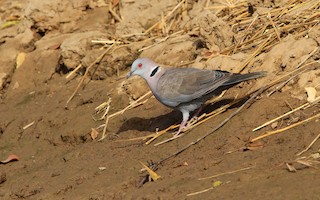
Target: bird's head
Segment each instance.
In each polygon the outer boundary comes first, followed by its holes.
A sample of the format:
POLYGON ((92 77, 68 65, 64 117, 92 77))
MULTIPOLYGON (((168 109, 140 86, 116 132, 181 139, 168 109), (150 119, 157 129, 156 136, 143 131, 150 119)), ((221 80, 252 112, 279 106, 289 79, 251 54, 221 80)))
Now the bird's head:
POLYGON ((128 78, 134 75, 138 75, 143 78, 147 80, 153 77, 157 73, 160 71, 159 68, 158 64, 157 64, 153 61, 147 58, 138 58, 132 63, 131 70, 128 74, 127 77, 128 78))

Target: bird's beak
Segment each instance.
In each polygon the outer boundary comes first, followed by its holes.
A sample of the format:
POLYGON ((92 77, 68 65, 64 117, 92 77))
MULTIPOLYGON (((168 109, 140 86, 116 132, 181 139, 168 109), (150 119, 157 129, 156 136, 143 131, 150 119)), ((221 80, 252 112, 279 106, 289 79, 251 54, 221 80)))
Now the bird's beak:
POLYGON ((130 71, 127 75, 127 78, 130 78, 132 75, 134 71, 130 71))

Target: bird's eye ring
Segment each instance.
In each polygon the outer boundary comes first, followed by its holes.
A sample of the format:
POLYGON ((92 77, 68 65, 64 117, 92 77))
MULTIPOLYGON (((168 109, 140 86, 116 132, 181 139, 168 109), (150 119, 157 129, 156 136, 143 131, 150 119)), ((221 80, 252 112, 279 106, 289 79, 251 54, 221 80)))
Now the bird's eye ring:
POLYGON ((142 63, 140 63, 136 66, 138 66, 138 68, 142 68, 142 63))

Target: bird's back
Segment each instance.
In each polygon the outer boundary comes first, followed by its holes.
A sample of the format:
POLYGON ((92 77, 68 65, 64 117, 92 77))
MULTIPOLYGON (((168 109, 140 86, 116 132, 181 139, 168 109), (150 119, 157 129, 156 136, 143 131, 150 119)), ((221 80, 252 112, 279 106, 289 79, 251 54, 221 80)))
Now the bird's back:
POLYGON ((157 88, 155 92, 155 95, 159 101, 166 105, 171 107, 175 107, 182 103, 186 103, 202 97, 208 94, 224 84, 226 82, 230 80, 232 75, 231 73, 223 71, 208 70, 204 70, 193 68, 169 68, 160 78, 157 84, 157 88))

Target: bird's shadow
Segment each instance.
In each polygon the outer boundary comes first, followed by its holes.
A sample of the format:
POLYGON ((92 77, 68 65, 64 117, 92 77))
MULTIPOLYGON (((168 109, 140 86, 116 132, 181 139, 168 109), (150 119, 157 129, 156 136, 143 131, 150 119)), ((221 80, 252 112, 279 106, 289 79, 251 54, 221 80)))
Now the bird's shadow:
MULTIPOLYGON (((180 123, 182 119, 182 115, 180 111, 176 110, 172 110, 171 112, 151 118, 132 117, 126 120, 125 121, 118 130, 115 134, 120 134, 129 130, 133 130, 144 131, 154 132, 158 127, 159 130, 163 130, 174 124, 180 124, 180 123)), ((199 116, 203 113, 209 113, 221 107, 230 103, 236 99, 223 99, 223 100, 216 102, 215 103, 206 105, 203 109, 199 115, 199 116)), ((241 98, 239 102, 230 107, 231 108, 239 107, 244 103, 247 98, 241 98)), ((192 112, 190 116, 194 115, 193 114, 192 112)))
POLYGON ((132 117, 128 119, 124 122, 116 133, 116 134, 120 134, 129 130, 133 130, 144 131, 153 132, 157 129, 162 130, 178 122, 181 117, 181 116, 180 112, 176 110, 172 110, 171 112, 165 114, 150 118, 132 117))

